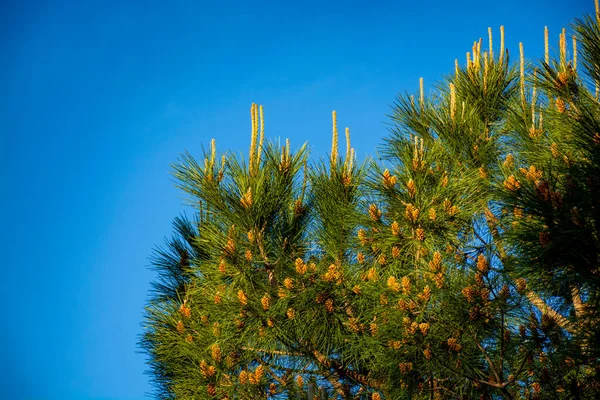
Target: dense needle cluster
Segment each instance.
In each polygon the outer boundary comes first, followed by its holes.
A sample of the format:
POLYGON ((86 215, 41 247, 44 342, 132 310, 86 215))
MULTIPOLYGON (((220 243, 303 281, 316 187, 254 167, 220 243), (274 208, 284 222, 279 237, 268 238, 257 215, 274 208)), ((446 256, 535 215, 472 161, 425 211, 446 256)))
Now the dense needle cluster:
POLYGON ((504 45, 504 28, 500 29, 500 47, 495 48, 490 28, 488 45, 475 41, 462 66, 457 60, 453 72, 429 96, 421 79, 418 94, 398 97, 392 114, 393 130, 380 149, 381 159, 358 163, 346 128, 346 151, 340 154, 336 111, 332 115, 332 150, 327 161, 309 162, 307 146, 294 149, 288 139, 283 144, 265 139, 263 106, 251 105, 251 147, 247 159, 230 154, 218 155, 214 140, 202 163, 185 153, 173 173, 195 209, 194 218, 177 217, 174 236, 155 252, 153 262, 159 275, 147 310, 142 346, 148 354, 158 397, 206 399, 574 399, 593 399, 600 395, 600 213, 600 105, 597 98, 600 79, 600 17, 599 13, 576 22, 570 42, 566 31, 560 32, 557 55, 550 54, 546 28, 544 60, 528 63, 521 43, 518 63, 511 63, 504 45))

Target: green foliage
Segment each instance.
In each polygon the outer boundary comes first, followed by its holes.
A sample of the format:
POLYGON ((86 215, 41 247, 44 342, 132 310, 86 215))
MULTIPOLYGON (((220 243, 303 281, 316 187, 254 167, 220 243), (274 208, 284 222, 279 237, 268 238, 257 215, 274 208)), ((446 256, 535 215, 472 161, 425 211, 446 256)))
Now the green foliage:
POLYGON ((308 151, 264 142, 257 106, 252 107, 252 139, 249 159, 227 153, 219 167, 214 142, 202 165, 187 153, 173 169, 179 187, 187 193, 196 212, 193 222, 183 217, 175 219, 175 234, 152 258, 159 276, 146 312, 145 333, 141 344, 148 354, 159 398, 238 399, 468 399, 472 398, 591 399, 600 395, 599 297, 600 273, 600 103, 590 87, 600 80, 600 28, 596 19, 587 18, 574 24, 579 60, 567 60, 566 35, 562 34, 558 59, 529 65, 511 65, 504 49, 483 51, 476 42, 465 67, 446 77, 431 97, 399 96, 391 117, 395 127, 381 148, 382 159, 356 165, 348 137, 346 157, 338 157, 336 116, 331 159, 324 163, 308 164, 308 151))

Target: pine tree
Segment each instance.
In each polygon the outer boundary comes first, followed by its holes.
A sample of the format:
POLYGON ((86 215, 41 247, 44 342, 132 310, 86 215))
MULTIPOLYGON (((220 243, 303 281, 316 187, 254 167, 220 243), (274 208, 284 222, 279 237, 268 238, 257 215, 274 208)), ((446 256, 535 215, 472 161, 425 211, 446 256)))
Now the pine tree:
POLYGON ((333 112, 333 147, 328 161, 311 163, 305 145, 294 151, 288 141, 282 146, 265 141, 263 107, 251 106, 252 134, 248 159, 226 153, 219 160, 214 140, 201 165, 187 153, 173 169, 180 188, 190 196, 196 214, 175 219, 175 235, 156 251, 153 263, 159 274, 147 312, 142 347, 147 351, 159 398, 235 399, 455 399, 459 398, 592 399, 600 395, 600 349, 598 304, 600 291, 600 107, 597 96, 600 79, 600 12, 576 22, 569 52, 566 31, 561 32, 557 57, 550 56, 546 29, 546 57, 538 63, 526 62, 521 43, 519 63, 511 65, 500 28, 500 46, 495 49, 490 28, 487 51, 476 41, 463 67, 458 64, 428 97, 422 80, 418 96, 399 96, 390 115, 395 127, 380 149, 381 158, 357 164, 346 128, 346 153, 339 155, 337 119, 333 112))

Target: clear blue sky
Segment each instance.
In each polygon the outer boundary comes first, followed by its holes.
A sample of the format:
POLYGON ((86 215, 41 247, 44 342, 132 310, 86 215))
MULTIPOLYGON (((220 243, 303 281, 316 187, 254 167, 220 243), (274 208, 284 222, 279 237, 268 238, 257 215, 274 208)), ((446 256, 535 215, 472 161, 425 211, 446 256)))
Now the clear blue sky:
POLYGON ((250 131, 249 108, 252 101, 265 105, 267 136, 292 139, 294 146, 309 140, 315 157, 322 157, 330 146, 331 110, 337 109, 340 127, 350 126, 358 156, 371 155, 386 134, 386 114, 397 93, 416 90, 421 75, 428 85, 453 70, 454 59, 463 60, 473 41, 487 36, 487 26, 493 27, 497 39, 502 23, 506 28, 506 43, 514 60, 518 54, 518 42, 523 40, 526 54, 535 58, 543 55, 543 26, 549 25, 552 42, 556 42, 560 29, 593 8, 593 0, 467 1, 361 1, 332 2, 230 2, 226 1, 116 2, 4 1, 0 7, 0 120, 2 244, 4 258, 0 283, 0 399, 139 399, 152 390, 145 372, 145 356, 136 353, 142 315, 153 273, 147 269, 150 250, 171 233, 171 219, 185 209, 182 194, 174 189, 168 166, 186 149, 195 154, 214 137, 219 148, 247 152, 250 131))

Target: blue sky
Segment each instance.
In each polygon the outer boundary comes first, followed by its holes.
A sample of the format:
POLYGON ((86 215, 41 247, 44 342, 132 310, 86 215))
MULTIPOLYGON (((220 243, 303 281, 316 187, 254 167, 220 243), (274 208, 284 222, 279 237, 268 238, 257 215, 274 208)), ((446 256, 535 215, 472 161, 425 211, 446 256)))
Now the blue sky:
POLYGON ((185 149, 196 155, 214 137, 220 150, 247 151, 250 130, 249 109, 253 101, 264 105, 267 137, 290 138, 296 147, 308 140, 314 157, 322 157, 330 147, 331 110, 337 109, 339 127, 350 126, 358 156, 373 154, 387 132, 386 115, 397 93, 417 90, 419 77, 425 77, 426 90, 444 74, 452 72, 455 57, 462 63, 474 40, 487 36, 487 26, 493 27, 496 39, 502 23, 506 30, 506 44, 514 60, 518 54, 518 42, 523 40, 527 56, 538 58, 543 55, 543 27, 548 24, 555 49, 560 29, 594 8, 593 0, 546 0, 483 2, 474 0, 461 2, 436 1, 252 2, 91 2, 4 2, 0 7, 0 121, 2 242, 5 254, 0 289, 2 327, 0 334, 0 398, 29 399, 141 399, 151 391, 143 355, 136 353, 143 311, 153 273, 147 269, 151 249, 171 233, 171 219, 184 210, 183 195, 175 189, 168 168, 185 149))

